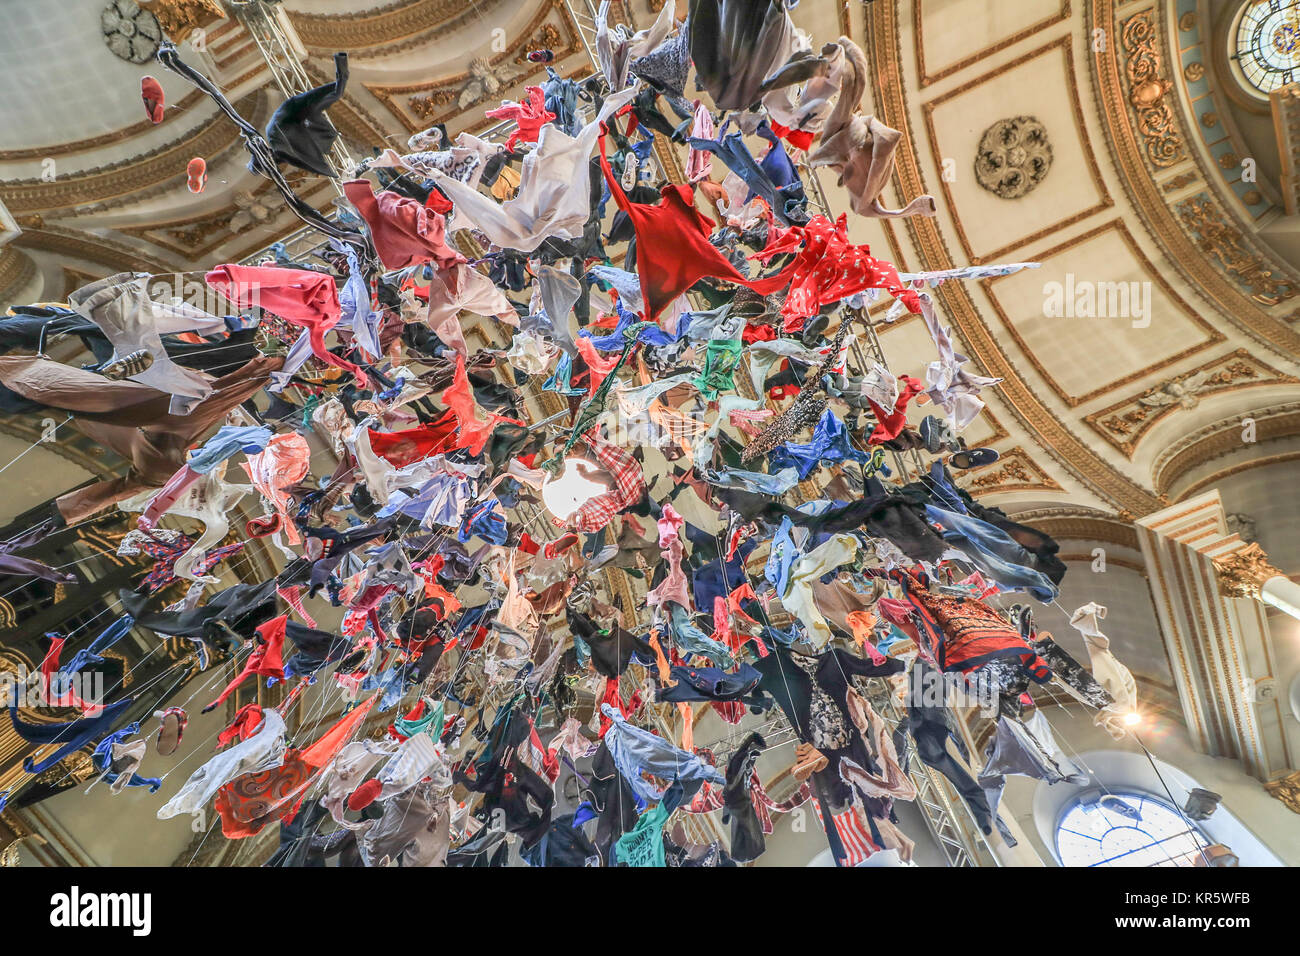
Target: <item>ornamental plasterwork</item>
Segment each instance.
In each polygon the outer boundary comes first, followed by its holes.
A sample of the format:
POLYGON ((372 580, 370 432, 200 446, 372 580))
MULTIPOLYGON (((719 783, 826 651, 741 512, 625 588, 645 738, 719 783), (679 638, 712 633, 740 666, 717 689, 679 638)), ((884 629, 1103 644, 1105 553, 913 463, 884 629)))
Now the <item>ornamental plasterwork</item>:
POLYGON ((1269 564, 1268 556, 1257 543, 1251 543, 1228 555, 1212 558, 1217 573, 1220 592, 1227 598, 1247 598, 1256 600, 1260 599, 1262 585, 1271 578, 1283 576, 1281 571, 1269 564))
POLYGON ((1174 210, 1188 233, 1195 237, 1197 246, 1208 256, 1217 261, 1223 269, 1244 292, 1261 305, 1272 306, 1294 297, 1297 290, 1291 281, 1267 268, 1261 258, 1248 247, 1240 230, 1231 224, 1206 194, 1202 193, 1175 205, 1174 210))
POLYGON ((1195 408, 1203 398, 1209 395, 1245 387, 1294 382, 1295 378, 1284 374, 1256 359, 1246 349, 1240 349, 1214 360, 1191 371, 1089 415, 1085 419, 1100 435, 1131 458, 1136 448, 1148 430, 1166 416, 1180 410, 1195 408))
POLYGON ((976 179, 980 186, 999 197, 1008 200, 1023 197, 1043 181, 1051 167, 1053 154, 1044 125, 1035 116, 1021 116, 1001 119, 985 130, 981 138, 974 165, 976 179))
POLYGON ((1145 157, 1155 168, 1171 167, 1184 158, 1185 152, 1172 109, 1165 98, 1173 83, 1162 75, 1163 60, 1151 14, 1143 11, 1124 22, 1121 34, 1121 41, 1126 55, 1125 74, 1128 85, 1128 101, 1135 113, 1139 129, 1144 139, 1145 157))

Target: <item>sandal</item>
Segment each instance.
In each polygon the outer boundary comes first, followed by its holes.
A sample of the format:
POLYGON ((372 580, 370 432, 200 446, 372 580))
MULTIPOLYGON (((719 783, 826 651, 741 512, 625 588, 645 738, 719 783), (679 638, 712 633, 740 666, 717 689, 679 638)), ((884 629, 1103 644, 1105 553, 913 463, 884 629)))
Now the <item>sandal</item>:
POLYGON ((161 720, 161 725, 157 735, 156 744, 156 751, 161 756, 167 757, 175 753, 182 739, 185 728, 188 722, 187 712, 181 707, 170 707, 165 710, 156 712, 153 715, 161 720))

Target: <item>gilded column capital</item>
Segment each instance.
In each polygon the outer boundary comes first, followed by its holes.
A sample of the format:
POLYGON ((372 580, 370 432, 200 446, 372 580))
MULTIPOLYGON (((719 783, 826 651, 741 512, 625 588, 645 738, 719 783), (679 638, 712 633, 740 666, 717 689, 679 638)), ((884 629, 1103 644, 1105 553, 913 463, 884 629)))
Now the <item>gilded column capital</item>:
POLYGON ((1292 812, 1300 814, 1300 771, 1296 771, 1284 777, 1274 781, 1264 783, 1265 790, 1272 796, 1278 799, 1288 807, 1292 812))
POLYGON ((1257 543, 1251 543, 1233 553, 1212 559, 1217 572, 1220 591, 1226 597, 1260 599, 1262 586, 1268 579, 1281 575, 1281 571, 1269 564, 1267 555, 1257 543))

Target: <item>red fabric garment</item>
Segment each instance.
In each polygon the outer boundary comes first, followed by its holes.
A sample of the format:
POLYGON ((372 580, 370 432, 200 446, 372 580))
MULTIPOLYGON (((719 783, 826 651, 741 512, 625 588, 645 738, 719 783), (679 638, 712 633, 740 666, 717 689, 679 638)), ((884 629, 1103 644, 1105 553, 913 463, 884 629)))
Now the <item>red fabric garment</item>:
POLYGON ((877 423, 868 439, 868 444, 877 445, 896 438, 906 425, 906 408, 913 397, 923 390, 924 386, 919 380, 903 374, 899 379, 902 387, 894 408, 891 412, 886 412, 871 398, 866 399, 877 419, 877 423))
POLYGON ((576 341, 576 347, 587 367, 588 373, 588 397, 593 395, 608 375, 612 371, 620 364, 621 358, 620 354, 614 354, 608 359, 602 357, 589 336, 579 336, 576 341))
POLYGON ((226 746, 236 739, 243 741, 249 739, 257 730, 263 719, 262 707, 255 703, 250 703, 239 709, 230 724, 218 734, 216 750, 226 746))
POLYGON ((62 649, 67 641, 64 637, 52 637, 50 646, 39 668, 41 693, 47 707, 70 707, 78 709, 86 717, 97 717, 104 709, 102 704, 88 703, 70 688, 59 695, 51 692, 51 681, 54 675, 58 673, 62 649))
POLYGON ((312 628, 317 628, 317 623, 302 604, 299 585, 294 585, 277 589, 277 593, 303 620, 306 625, 312 628))
POLYGON ((266 770, 238 775, 219 788, 215 794, 214 807, 222 822, 222 834, 228 839, 239 839, 255 836, 269 824, 291 817, 307 788, 319 777, 301 758, 300 752, 291 749, 286 752, 282 763, 266 770))
POLYGON ((351 738, 378 699, 379 694, 373 694, 341 719, 314 743, 301 752, 301 759, 308 765, 317 769, 325 767, 351 738))
POLYGON ((611 193, 619 208, 626 213, 634 228, 637 244, 637 270, 645 303, 645 319, 652 322, 674 300, 702 278, 713 277, 744 285, 763 295, 777 292, 789 283, 795 263, 772 276, 753 280, 741 274, 708 239, 716 224, 693 206, 693 190, 689 186, 670 184, 662 188, 660 202, 653 205, 630 202, 614 175, 606 157, 606 140, 603 134, 599 140, 601 166, 611 193))
POLYGON ((869 288, 883 289, 902 302, 911 313, 920 312, 920 301, 916 291, 905 286, 892 263, 871 256, 869 246, 849 243, 847 232, 847 216, 843 214, 833 223, 823 215, 814 215, 805 226, 780 227, 768 209, 767 214, 769 226, 767 246, 751 257, 764 263, 781 254, 793 254, 796 258, 780 273, 790 279, 790 289, 782 308, 785 332, 793 332, 802 328, 804 318, 817 314, 822 307, 869 288))
POLYGON ((779 137, 785 140, 795 147, 805 152, 809 151, 815 138, 815 134, 811 131, 790 129, 774 121, 769 119, 769 124, 773 132, 779 137))
POLYGON ((474 456, 479 455, 498 423, 504 422, 523 425, 519 420, 486 412, 487 420, 483 421, 478 418, 479 407, 474 397, 467 375, 464 357, 458 354, 456 371, 452 384, 440 395, 440 401, 455 413, 458 423, 454 448, 465 448, 474 456))
POLYGON ((513 120, 517 126, 505 143, 506 150, 513 150, 516 143, 520 141, 534 143, 538 141, 542 126, 556 118, 556 115, 545 108, 545 94, 542 88, 537 86, 528 86, 526 90, 526 98, 519 103, 504 102, 500 107, 486 111, 485 115, 491 118, 513 120))
MULTIPOLYGON (((403 716, 403 719, 407 721, 416 721, 425 716, 426 704, 425 698, 421 697, 416 703, 414 707, 403 716)), ((399 731, 394 724, 390 724, 388 728, 388 734, 400 741, 407 740, 407 736, 399 731)))
POLYGON ((240 307, 258 306, 277 315, 294 325, 307 330, 313 355, 326 364, 352 373, 360 388, 369 388, 366 375, 360 367, 330 352, 325 345, 324 336, 340 321, 341 309, 334 279, 331 275, 303 270, 231 264, 222 264, 209 271, 205 277, 206 283, 240 307))
POLYGON ((368 430, 372 450, 379 456, 400 468, 426 458, 452 449, 457 436, 457 419, 455 413, 450 410, 432 423, 395 432, 380 432, 368 430))
POLYGON ((203 713, 209 712, 224 702, 229 695, 249 676, 263 676, 283 680, 283 648, 288 617, 286 613, 257 627, 256 632, 261 641, 250 655, 242 671, 221 693, 215 700, 203 709, 203 713))
POLYGON ((747 709, 741 701, 711 701, 710 705, 724 722, 733 725, 739 724, 747 709))
POLYGON ((437 268, 445 270, 468 260, 446 244, 446 221, 441 214, 432 213, 418 201, 386 190, 376 194, 367 180, 353 180, 343 183, 344 194, 368 225, 377 253, 384 267, 391 270, 431 261, 437 268))

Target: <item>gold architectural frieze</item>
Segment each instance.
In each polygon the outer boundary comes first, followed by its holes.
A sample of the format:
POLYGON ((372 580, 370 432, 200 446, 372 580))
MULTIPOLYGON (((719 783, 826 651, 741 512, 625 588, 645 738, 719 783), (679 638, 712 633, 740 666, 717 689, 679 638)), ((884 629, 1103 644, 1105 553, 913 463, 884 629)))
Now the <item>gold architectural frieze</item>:
POLYGON ((196 28, 202 28, 227 17, 220 0, 137 0, 140 7, 152 13, 157 19, 165 34, 177 43, 189 37, 196 28))
MULTIPOLYGON (((1027 386, 980 315, 973 298, 963 283, 944 283, 935 294, 971 355, 987 374, 1005 379, 999 388, 1007 409, 1027 428, 1038 445, 1045 448, 1061 466, 1102 497, 1135 513, 1145 514, 1161 506, 1157 498, 1120 473, 1065 426, 1027 386)), ((875 3, 863 7, 866 27, 863 45, 872 63, 872 93, 880 119, 903 131, 907 143, 915 142, 910 126, 895 4, 875 3)), ((911 217, 906 224, 924 269, 952 268, 955 264, 933 217, 911 217)), ((928 193, 915 151, 906 147, 895 154, 895 178, 902 196, 928 193)))
MULTIPOLYGON (((496 105, 501 93, 545 72, 546 65, 533 63, 524 58, 522 63, 516 63, 515 58, 535 46, 547 46, 556 53, 556 65, 566 57, 585 50, 579 30, 565 6, 557 0, 553 0, 543 6, 519 36, 502 51, 489 57, 473 57, 468 70, 456 75, 418 83, 397 85, 365 84, 365 88, 381 102, 411 132, 456 119, 482 104, 496 105)), ((583 68, 589 71, 589 65, 584 61, 583 68)))
MULTIPOLYGON (((1072 117, 1087 165, 1090 178, 1099 200, 1087 208, 1028 235, 1019 237, 995 249, 977 253, 972 247, 963 225, 951 187, 946 179, 940 178, 940 186, 965 256, 969 263, 976 264, 1003 260, 1014 251, 1104 211, 1114 205, 1103 180, 1087 131, 1081 106, 1077 97, 1072 97, 1072 117)), ((938 141, 934 115, 938 107, 1035 60, 1057 53, 1062 57, 1061 67, 1064 72, 1066 87, 1073 90, 1078 86, 1071 49, 1073 37, 1065 35, 1000 66, 956 88, 922 104, 922 111, 932 159, 937 169, 943 167, 943 159, 938 141)))
POLYGON ((1268 556, 1258 543, 1251 543, 1228 555, 1213 558, 1220 593, 1229 598, 1245 598, 1260 600, 1262 585, 1271 578, 1283 576, 1282 572, 1268 562, 1268 556))
POLYGON ((1128 104, 1135 114, 1138 127, 1143 137, 1145 158, 1157 170, 1175 165, 1185 157, 1186 152, 1173 111, 1165 96, 1173 87, 1172 81, 1162 76, 1163 58, 1151 12, 1141 12, 1127 19, 1122 26, 1120 37, 1126 55, 1125 74, 1128 85, 1128 104))
POLYGON ((1199 180, 1199 174, 1194 170, 1188 170, 1170 177, 1161 183, 1162 190, 1166 192, 1175 192, 1199 180))
POLYGON ((1296 383, 1300 381, 1267 365, 1246 349, 1237 349, 1181 375, 1086 416, 1085 421, 1102 437, 1131 459, 1143 438, 1158 422, 1182 409, 1194 409, 1204 397, 1249 387, 1296 383))
MULTIPOLYGON (((14 215, 26 212, 68 209, 131 195, 166 182, 183 177, 187 162, 194 156, 206 157, 209 163, 239 142, 239 130, 223 116, 216 116, 191 134, 139 156, 92 169, 58 176, 52 183, 38 179, 12 180, 0 184, 0 197, 14 215)), ((234 105, 243 116, 256 116, 258 106, 265 101, 260 92, 254 92, 234 105)))
POLYGON ((1056 394, 1070 407, 1076 407, 1162 369, 1178 363, 1201 351, 1224 341, 1225 336, 1211 325, 1169 285, 1158 268, 1147 258, 1122 220, 1116 219, 1078 235, 1059 245, 1036 255, 1034 260, 1044 262, 1109 232, 1118 232, 1133 259, 1164 295, 1180 308, 1184 318, 1205 334, 1201 341, 1159 361, 1104 384, 1081 395, 1070 395, 1046 369, 1010 319, 993 290, 1000 277, 982 280, 992 307, 1006 329, 1020 347, 1030 364, 1056 394))
POLYGON ((1242 231, 1229 223, 1217 204, 1204 192, 1174 205, 1174 210, 1182 224, 1195 239, 1197 245, 1205 254, 1218 262, 1223 270, 1250 298, 1264 306, 1272 306, 1293 298, 1297 292, 1296 284, 1286 277, 1279 277, 1246 245, 1242 231))
POLYGON ((913 25, 919 85, 922 89, 959 72, 1046 29, 1069 20, 1071 13, 1070 0, 1061 0, 1059 11, 1017 32, 937 70, 933 75, 927 71, 924 49, 924 0, 913 0, 913 25))
MULTIPOLYGON (((1109 44, 1106 50, 1091 55, 1097 86, 1097 113, 1112 153, 1117 174, 1148 231, 1162 247, 1169 264, 1200 291, 1225 319, 1274 351, 1290 357, 1300 353, 1300 334, 1263 310, 1257 302, 1242 294, 1214 263, 1199 253, 1196 242, 1188 237, 1181 223, 1170 209, 1152 177, 1130 113, 1115 44, 1109 44)), ((1088 34, 1101 29, 1109 36, 1116 35, 1115 0, 1083 0, 1088 34)))
POLYGON ((476 4, 458 0, 409 0, 375 9, 337 14, 316 14, 287 10, 288 17, 303 43, 309 48, 328 51, 345 50, 356 57, 371 57, 399 52, 417 45, 434 34, 444 34, 470 22, 480 21, 487 9, 500 5, 501 0, 481 0, 476 4))
POLYGON ((1280 801, 1290 810, 1294 813, 1300 814, 1300 771, 1296 771, 1276 780, 1263 783, 1265 791, 1280 801))
POLYGON ((1004 493, 1015 491, 1063 490, 1062 486, 1036 464, 1023 448, 1017 447, 1002 454, 996 463, 970 470, 961 483, 975 497, 985 494, 1004 493))

